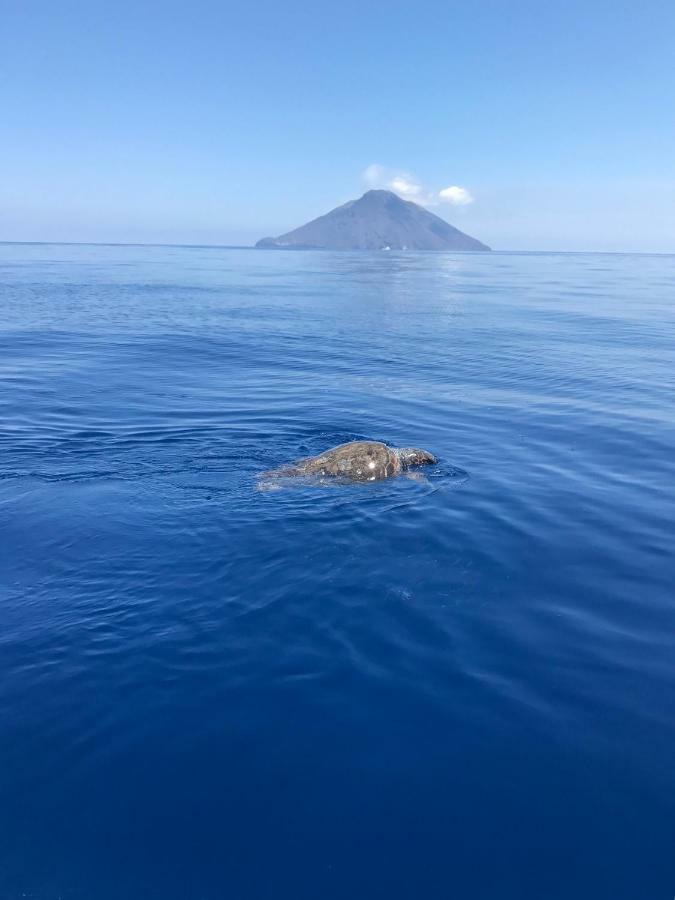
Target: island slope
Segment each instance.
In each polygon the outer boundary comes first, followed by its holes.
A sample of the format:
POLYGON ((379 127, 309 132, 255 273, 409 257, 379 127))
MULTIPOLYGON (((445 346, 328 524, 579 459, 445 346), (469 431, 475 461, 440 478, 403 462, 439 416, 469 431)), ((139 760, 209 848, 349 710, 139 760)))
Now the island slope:
POLYGON ((370 190, 357 200, 351 201, 300 227, 276 238, 268 237, 257 242, 256 247, 263 249, 401 250, 449 250, 490 251, 488 246, 462 232, 428 210, 389 191, 383 190, 370 190))

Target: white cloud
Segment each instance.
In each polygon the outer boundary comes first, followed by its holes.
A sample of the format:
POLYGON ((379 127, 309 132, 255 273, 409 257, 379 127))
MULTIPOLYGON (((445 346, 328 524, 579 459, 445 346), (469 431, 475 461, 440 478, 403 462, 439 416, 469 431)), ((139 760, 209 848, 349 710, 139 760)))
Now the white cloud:
POLYGON ((369 189, 385 189, 393 191, 404 199, 413 200, 418 203, 425 203, 431 199, 417 179, 412 174, 388 168, 376 163, 368 166, 362 174, 362 179, 369 189))
POLYGON ((371 188, 381 187, 384 180, 386 180, 384 167, 378 164, 371 164, 366 168, 362 174, 362 179, 367 186, 371 188))
POLYGON ((406 176, 398 175, 389 181, 389 187, 401 196, 408 199, 418 198, 422 191, 421 185, 411 180, 406 176))
POLYGON ((439 198, 455 206, 462 206, 470 204, 474 202, 474 199, 467 189, 457 186, 449 186, 438 193, 439 198))
POLYGON ((369 189, 385 189, 393 191, 405 200, 410 200, 425 206, 433 206, 442 201, 449 203, 454 206, 465 206, 474 202, 474 198, 467 189, 456 185, 445 188, 436 193, 428 190, 415 176, 403 171, 392 169, 375 163, 368 166, 362 173, 362 180, 369 189))

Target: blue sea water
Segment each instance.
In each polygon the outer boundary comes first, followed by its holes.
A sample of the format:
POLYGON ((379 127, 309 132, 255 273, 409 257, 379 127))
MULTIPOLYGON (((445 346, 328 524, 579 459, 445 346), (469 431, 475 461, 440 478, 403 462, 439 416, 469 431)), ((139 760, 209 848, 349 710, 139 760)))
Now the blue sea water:
POLYGON ((292 253, 192 247, 0 245, 0 898, 44 900, 287 900, 452 898, 460 900, 672 900, 675 889, 675 257, 577 254, 292 253), (257 473, 352 438, 426 447, 441 459, 424 477, 348 486, 291 482, 277 490, 258 490, 257 473))

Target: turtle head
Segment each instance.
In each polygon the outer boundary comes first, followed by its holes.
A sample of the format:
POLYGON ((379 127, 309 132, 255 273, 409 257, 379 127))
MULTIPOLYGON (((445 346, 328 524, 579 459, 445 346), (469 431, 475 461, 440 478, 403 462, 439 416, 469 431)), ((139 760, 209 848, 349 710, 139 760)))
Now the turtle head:
POLYGON ((400 448, 396 451, 403 469, 421 465, 434 464, 438 462, 437 458, 432 454, 426 450, 415 448, 400 448))

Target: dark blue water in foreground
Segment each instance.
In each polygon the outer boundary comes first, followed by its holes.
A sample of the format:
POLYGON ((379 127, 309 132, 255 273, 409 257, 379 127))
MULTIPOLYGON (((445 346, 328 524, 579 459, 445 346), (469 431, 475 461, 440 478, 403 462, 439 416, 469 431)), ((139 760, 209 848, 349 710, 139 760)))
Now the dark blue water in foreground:
POLYGON ((315 254, 186 248, 0 245, 0 897, 40 900, 268 900, 452 898, 456 900, 671 900, 675 884, 675 257, 580 255, 315 254), (425 479, 350 486, 294 484, 270 492, 255 489, 259 471, 358 436, 430 448, 442 461, 425 479))

